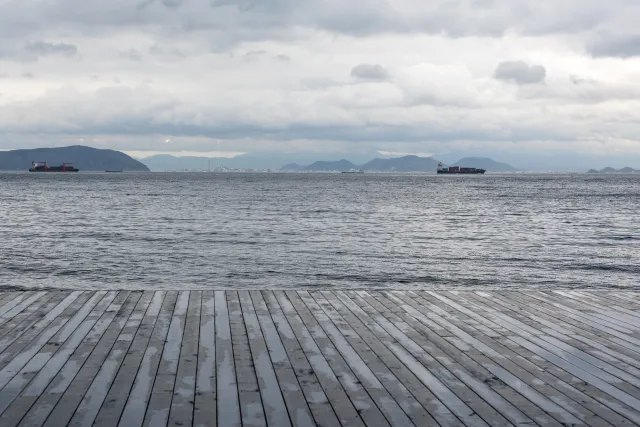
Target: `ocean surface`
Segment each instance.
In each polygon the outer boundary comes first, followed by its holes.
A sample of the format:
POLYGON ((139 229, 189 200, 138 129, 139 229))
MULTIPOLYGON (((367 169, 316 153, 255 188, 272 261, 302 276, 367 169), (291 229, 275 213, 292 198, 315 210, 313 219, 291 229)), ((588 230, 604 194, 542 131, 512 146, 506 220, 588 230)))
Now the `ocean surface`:
POLYGON ((313 288, 458 289, 640 288, 640 175, 507 175, 459 176, 366 174, 204 173, 38 174, 0 173, 0 288, 145 289, 313 288))

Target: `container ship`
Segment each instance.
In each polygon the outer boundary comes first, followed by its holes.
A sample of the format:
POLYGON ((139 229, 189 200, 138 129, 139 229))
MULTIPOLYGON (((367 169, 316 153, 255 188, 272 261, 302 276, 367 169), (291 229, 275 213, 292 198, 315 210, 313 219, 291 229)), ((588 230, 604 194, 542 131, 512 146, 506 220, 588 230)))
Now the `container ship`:
POLYGON ((80 169, 75 168, 72 163, 64 163, 60 166, 48 166, 46 162, 32 162, 31 169, 30 167, 29 172, 78 172, 80 169))
POLYGON ((487 171, 484 169, 466 167, 454 166, 444 167, 441 161, 438 165, 437 170, 437 174, 483 174, 487 171))

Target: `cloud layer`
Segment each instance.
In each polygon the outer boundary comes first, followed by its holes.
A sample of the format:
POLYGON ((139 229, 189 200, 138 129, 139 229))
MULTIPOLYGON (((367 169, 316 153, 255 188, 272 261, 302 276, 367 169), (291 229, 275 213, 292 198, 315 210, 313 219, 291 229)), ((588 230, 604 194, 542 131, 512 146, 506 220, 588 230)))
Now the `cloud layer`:
POLYGON ((398 1, 364 0, 357 2, 304 0, 150 0, 101 2, 96 0, 4 0, 0 27, 0 149, 75 143, 138 151, 231 151, 294 150, 344 152, 428 152, 501 150, 517 152, 579 152, 592 155, 619 153, 640 156, 640 79, 640 33, 637 28, 640 6, 628 0, 472 0, 398 1))

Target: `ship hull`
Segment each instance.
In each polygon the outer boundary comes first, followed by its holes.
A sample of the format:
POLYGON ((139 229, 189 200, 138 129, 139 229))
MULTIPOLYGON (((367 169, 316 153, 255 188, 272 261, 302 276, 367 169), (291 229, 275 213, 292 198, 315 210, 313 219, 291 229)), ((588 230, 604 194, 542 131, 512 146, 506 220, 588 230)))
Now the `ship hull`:
POLYGON ((77 172, 80 170, 78 169, 61 169, 47 168, 46 170, 44 169, 29 169, 29 172, 41 172, 45 173, 54 172, 77 172))
POLYGON ((475 171, 459 171, 455 172, 449 171, 437 171, 437 174, 483 174, 487 171, 485 170, 477 170, 475 171))

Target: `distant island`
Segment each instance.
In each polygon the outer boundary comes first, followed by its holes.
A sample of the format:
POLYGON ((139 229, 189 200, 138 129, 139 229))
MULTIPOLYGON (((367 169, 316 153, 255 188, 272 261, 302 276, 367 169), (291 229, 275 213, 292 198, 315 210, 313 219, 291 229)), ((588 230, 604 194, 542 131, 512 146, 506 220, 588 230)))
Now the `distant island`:
POLYGON ((147 166, 124 153, 108 149, 100 149, 84 146, 68 146, 68 147, 24 149, 5 151, 0 151, 0 169, 5 171, 28 170, 33 161, 46 162, 50 166, 57 166, 63 163, 72 163, 81 171, 150 171, 147 166))
MULTIPOLYGON (((403 157, 391 158, 376 158, 362 165, 357 165, 347 160, 343 159, 336 161, 317 161, 307 166, 301 166, 297 164, 288 164, 280 170, 287 171, 347 171, 355 169, 361 169, 366 171, 383 172, 436 172, 439 160, 429 157, 421 157, 414 155, 408 155, 403 157)), ((470 157, 466 157, 452 164, 452 166, 460 166, 484 169, 490 172, 514 172, 518 170, 507 164, 498 162, 488 158, 470 157)))
MULTIPOLYGON (((372 172, 418 172, 435 173, 439 162, 440 161, 432 157, 422 157, 413 155, 391 158, 375 158, 365 163, 355 163, 346 159, 334 160, 319 160, 308 163, 299 161, 291 161, 293 155, 281 155, 263 156, 246 154, 230 158, 214 157, 210 158, 189 156, 180 157, 164 154, 139 159, 152 170, 163 171, 255 171, 264 170, 294 172, 343 172, 355 170, 362 170, 372 172)), ((501 163, 489 158, 475 157, 465 157, 450 165, 484 169, 490 172, 516 172, 517 169, 505 163, 501 163)))
POLYGON ((629 167, 625 167, 621 169, 617 170, 611 167, 606 167, 598 171, 599 170, 591 169, 586 173, 593 174, 598 174, 619 173, 640 173, 640 170, 634 170, 633 168, 629 167))

